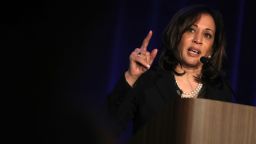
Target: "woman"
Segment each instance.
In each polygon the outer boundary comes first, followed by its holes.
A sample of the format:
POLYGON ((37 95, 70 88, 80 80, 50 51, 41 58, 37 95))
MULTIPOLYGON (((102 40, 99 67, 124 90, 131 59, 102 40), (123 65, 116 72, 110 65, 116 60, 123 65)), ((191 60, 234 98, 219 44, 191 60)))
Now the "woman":
POLYGON ((163 41, 163 46, 164 50, 159 60, 159 67, 153 67, 151 66, 157 54, 157 49, 154 49, 150 52, 146 50, 152 36, 152 31, 150 31, 144 40, 140 48, 136 48, 130 55, 130 64, 128 69, 118 83, 113 91, 108 98, 109 110, 112 117, 115 121, 117 133, 126 127, 128 121, 133 119, 134 133, 139 129, 166 105, 173 104, 176 98, 205 98, 230 102, 232 97, 232 92, 220 74, 221 67, 223 58, 225 53, 224 48, 225 43, 223 25, 221 15, 216 11, 205 6, 199 5, 184 8, 177 12, 172 19, 164 32, 163 41))

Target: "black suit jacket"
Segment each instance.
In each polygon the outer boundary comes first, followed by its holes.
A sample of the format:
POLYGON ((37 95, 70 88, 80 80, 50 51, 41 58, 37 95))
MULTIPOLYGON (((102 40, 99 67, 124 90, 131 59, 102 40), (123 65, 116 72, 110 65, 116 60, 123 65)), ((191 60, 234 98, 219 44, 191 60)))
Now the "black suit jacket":
MULTIPOLYGON (((175 82, 174 75, 169 72, 165 71, 160 68, 152 68, 144 73, 135 83, 133 88, 130 87, 126 81, 124 76, 121 78, 112 92, 109 96, 108 99, 109 112, 114 121, 115 125, 115 130, 118 134, 126 127, 129 120, 133 119, 133 129, 135 133, 156 114, 160 112, 165 106, 171 106, 175 104, 175 99, 180 98, 180 90, 175 82)), ((204 84, 199 94, 199 98, 205 98, 209 99, 225 101, 230 102, 232 101, 232 92, 228 86, 224 81, 220 79, 216 83, 208 84, 204 84)))

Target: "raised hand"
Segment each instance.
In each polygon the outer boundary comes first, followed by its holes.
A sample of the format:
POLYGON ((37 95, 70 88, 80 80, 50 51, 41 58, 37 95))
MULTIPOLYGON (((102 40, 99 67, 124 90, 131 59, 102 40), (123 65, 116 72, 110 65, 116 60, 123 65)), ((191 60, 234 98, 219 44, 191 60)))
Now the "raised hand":
POLYGON ((151 29, 143 41, 141 46, 140 48, 136 48, 130 55, 129 58, 130 62, 128 70, 125 73, 125 77, 130 86, 132 86, 141 75, 142 74, 149 69, 155 58, 157 54, 157 49, 153 49, 151 52, 147 51, 147 48, 153 33, 152 33, 151 29))

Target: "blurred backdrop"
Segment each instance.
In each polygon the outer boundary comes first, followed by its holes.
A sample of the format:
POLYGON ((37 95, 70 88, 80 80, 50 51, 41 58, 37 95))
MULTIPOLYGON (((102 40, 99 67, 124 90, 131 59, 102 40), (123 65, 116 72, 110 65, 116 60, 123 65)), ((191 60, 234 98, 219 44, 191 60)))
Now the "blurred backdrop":
MULTIPOLYGON (((7 69, 9 75, 7 84, 14 84, 18 102, 12 104, 22 105, 15 110, 14 116, 23 122, 14 120, 14 125, 23 129, 28 129, 34 135, 32 140, 28 134, 21 139, 35 143, 103 143, 107 141, 102 136, 104 132, 96 128, 100 125, 97 121, 103 117, 98 113, 105 101, 108 94, 112 89, 117 81, 128 68, 129 56, 130 52, 139 47, 143 39, 149 30, 153 30, 153 36, 148 49, 160 47, 161 33, 175 12, 184 6, 199 3, 203 3, 220 10, 223 15, 227 40, 227 56, 225 67, 229 81, 236 94, 233 101, 242 104, 256 106, 256 59, 254 55, 256 52, 255 41, 256 27, 253 0, 236 0, 232 1, 210 0, 206 2, 202 0, 180 0, 176 1, 164 0, 104 0, 92 2, 87 1, 47 0, 43 1, 29 1, 5 2, 2 6, 1 12, 2 18, 1 26, 6 34, 3 40, 6 45, 7 69), (32 119, 26 119, 32 116, 32 119)), ((123 144, 131 136, 129 128, 118 141, 123 144)), ((20 129, 17 134, 24 132, 20 129)))

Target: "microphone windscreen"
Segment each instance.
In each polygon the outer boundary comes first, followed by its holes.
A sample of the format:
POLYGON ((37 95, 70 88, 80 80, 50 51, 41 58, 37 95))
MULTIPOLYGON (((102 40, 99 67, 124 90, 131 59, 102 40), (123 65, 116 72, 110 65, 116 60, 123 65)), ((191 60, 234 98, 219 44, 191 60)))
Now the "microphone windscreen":
POLYGON ((200 59, 200 63, 201 62, 204 64, 208 63, 209 59, 208 61, 208 58, 204 57, 201 57, 200 59))

